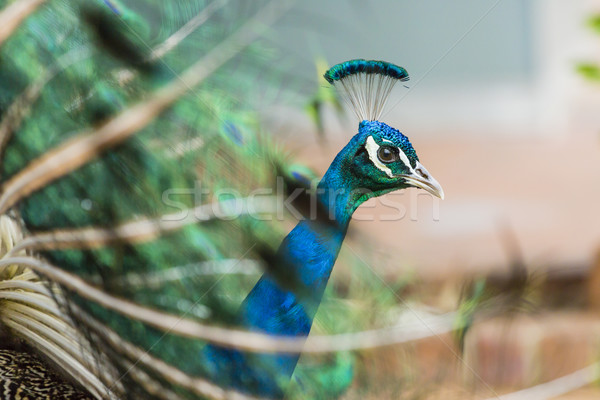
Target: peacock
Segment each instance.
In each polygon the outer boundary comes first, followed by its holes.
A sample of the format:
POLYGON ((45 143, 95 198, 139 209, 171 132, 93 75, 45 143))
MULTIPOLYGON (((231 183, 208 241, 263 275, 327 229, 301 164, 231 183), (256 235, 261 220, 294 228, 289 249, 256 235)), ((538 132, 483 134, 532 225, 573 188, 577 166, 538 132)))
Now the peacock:
POLYGON ((394 84, 408 80, 406 69, 387 62, 357 59, 334 65, 324 77, 347 100, 359 119, 358 131, 340 152, 318 184, 291 165, 286 155, 263 133, 255 102, 276 99, 286 71, 270 70, 269 47, 260 39, 291 4, 287 2, 237 2, 224 0, 180 2, 103 0, 80 4, 58 0, 19 0, 2 4, 0 39, 0 157, 2 161, 0 199, 0 385, 4 398, 126 399, 281 398, 314 383, 294 372, 355 210, 367 199, 412 186, 443 198, 442 188, 421 163, 407 136, 379 120, 394 84), (285 204, 299 210, 300 222, 285 236, 280 204, 286 195, 285 204), (263 273, 256 283, 251 271, 263 273))

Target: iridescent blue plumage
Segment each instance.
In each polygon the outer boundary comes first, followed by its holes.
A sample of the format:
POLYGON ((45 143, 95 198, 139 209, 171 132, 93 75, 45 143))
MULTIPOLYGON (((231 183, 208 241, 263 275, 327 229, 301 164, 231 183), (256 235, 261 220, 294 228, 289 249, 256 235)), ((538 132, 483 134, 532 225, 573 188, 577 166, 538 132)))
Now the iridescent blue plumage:
MULTIPOLYGON (((358 132, 336 157, 317 187, 315 208, 310 218, 300 221, 281 244, 274 261, 277 265, 277 274, 265 273, 241 305, 238 323, 251 330, 277 335, 305 337, 309 334, 313 320, 348 228, 353 213, 360 204, 372 197, 408 187, 421 187, 438 196, 444 196, 441 188, 420 163, 416 153, 408 138, 399 131, 382 122, 366 118, 359 125, 358 132)), ((209 345, 202 352, 210 378, 220 384, 255 394, 281 398, 299 359, 299 355, 279 354, 255 354, 209 345)), ((324 76, 331 83, 341 82, 346 90, 346 94, 359 116, 363 113, 370 117, 380 114, 389 92, 396 81, 409 79, 406 70, 393 64, 380 61, 353 60, 333 66, 324 76), (362 75, 370 75, 370 79, 361 82, 362 75)))
MULTIPOLYGON (((420 166, 417 155, 407 137, 397 130, 380 121, 363 121, 359 126, 359 131, 336 157, 317 187, 317 207, 312 217, 300 222, 283 241, 276 255, 277 269, 287 273, 286 285, 279 279, 267 273, 259 280, 242 305, 238 322, 252 331, 266 332, 277 335, 306 337, 310 331, 313 320, 347 231, 353 213, 359 205, 370 198, 415 185, 405 178, 420 166), (371 140, 381 146, 393 146, 406 155, 408 166, 400 160, 387 165, 395 176, 391 177, 374 165, 368 146, 371 140)), ((251 354, 215 346, 207 346, 202 354, 209 366, 210 378, 224 385, 264 396, 281 397, 299 359, 299 355, 287 355, 251 354)))
MULTIPOLYGON (((359 129, 359 131, 362 130, 379 138, 391 141, 397 146, 401 148, 411 161, 419 161, 418 157, 409 139, 398 130, 380 121, 365 121, 367 120, 361 122, 359 129)), ((410 163, 414 167, 415 163, 410 163)))

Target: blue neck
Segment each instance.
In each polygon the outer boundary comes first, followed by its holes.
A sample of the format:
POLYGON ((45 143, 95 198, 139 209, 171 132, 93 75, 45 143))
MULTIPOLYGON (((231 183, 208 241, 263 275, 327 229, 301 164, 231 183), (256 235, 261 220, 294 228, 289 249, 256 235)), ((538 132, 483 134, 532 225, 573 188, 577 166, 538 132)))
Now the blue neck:
MULTIPOLYGON (((240 312, 240 324, 250 330, 280 335, 305 337, 309 334, 314 316, 320 302, 346 233, 352 213, 366 197, 352 191, 352 178, 347 176, 349 169, 344 163, 344 149, 334 161, 317 188, 318 218, 300 221, 282 243, 277 253, 278 271, 285 275, 286 284, 267 272, 263 275, 242 304, 240 312)), ((251 354, 208 345, 204 352, 211 366, 210 375, 222 383, 224 377, 228 377, 225 384, 253 394, 279 397, 283 395, 281 388, 288 382, 298 361, 299 355, 285 355, 251 354)))
POLYGON ((242 324, 253 330, 262 331, 278 335, 305 336, 309 333, 313 318, 320 302, 346 233, 350 217, 345 206, 346 199, 341 196, 336 197, 336 208, 332 209, 324 206, 328 204, 329 190, 324 184, 328 182, 324 179, 318 188, 324 190, 318 196, 318 201, 322 206, 317 219, 309 219, 299 222, 282 243, 277 253, 277 272, 284 276, 285 282, 280 282, 273 276, 268 273, 264 274, 243 303, 241 311, 242 324), (329 220, 329 213, 330 209, 334 217, 329 220))
MULTIPOLYGON (((277 253, 278 271, 285 276, 287 284, 283 284, 267 273, 261 277, 242 305, 241 314, 242 324, 252 330, 261 331, 279 335, 307 336, 315 314, 344 239, 351 216, 362 200, 347 184, 352 181, 343 175, 349 170, 343 166, 343 157, 337 156, 318 186, 316 191, 317 207, 310 219, 302 220, 283 241, 277 253)), ((296 365, 294 361, 291 369, 296 365)))

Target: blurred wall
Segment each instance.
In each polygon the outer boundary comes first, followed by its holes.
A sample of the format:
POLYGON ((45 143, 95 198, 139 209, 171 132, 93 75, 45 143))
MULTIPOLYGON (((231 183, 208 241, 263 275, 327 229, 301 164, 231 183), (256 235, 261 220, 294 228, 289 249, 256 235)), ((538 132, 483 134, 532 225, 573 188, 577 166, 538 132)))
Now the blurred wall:
POLYGON ((276 28, 274 39, 281 48, 292 54, 294 73, 317 82, 313 61, 316 56, 324 56, 330 64, 353 58, 384 59, 405 66, 411 75, 410 88, 396 90, 384 119, 397 126, 434 135, 450 130, 466 134, 511 135, 563 135, 569 119, 570 102, 579 95, 580 78, 574 73, 576 63, 597 53, 596 38, 585 26, 585 19, 593 9, 600 9, 600 2, 589 0, 570 1, 552 0, 459 0, 455 1, 433 0, 421 2, 385 0, 372 1, 342 0, 319 1, 307 0, 298 3, 276 28))

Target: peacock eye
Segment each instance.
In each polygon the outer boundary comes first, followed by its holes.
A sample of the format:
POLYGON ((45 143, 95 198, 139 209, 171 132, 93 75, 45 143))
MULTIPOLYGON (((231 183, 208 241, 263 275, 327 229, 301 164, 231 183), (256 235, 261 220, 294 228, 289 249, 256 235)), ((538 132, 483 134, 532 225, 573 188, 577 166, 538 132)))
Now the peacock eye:
POLYGON ((398 160, 399 158, 398 151, 396 148, 389 146, 381 146, 378 150, 377 154, 380 161, 384 163, 390 163, 398 160))

